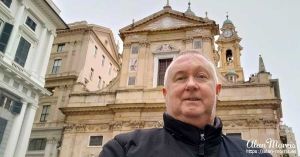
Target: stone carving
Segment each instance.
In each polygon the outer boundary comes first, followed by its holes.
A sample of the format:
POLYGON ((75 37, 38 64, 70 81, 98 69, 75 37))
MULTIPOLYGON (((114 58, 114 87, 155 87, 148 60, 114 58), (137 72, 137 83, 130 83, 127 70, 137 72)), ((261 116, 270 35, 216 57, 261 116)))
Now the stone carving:
POLYGON ((120 121, 113 121, 109 123, 109 127, 110 125, 109 129, 112 130, 120 130, 122 127, 122 122, 120 121))
POLYGON ((149 30, 162 29, 171 28, 175 28, 183 26, 189 25, 189 23, 185 21, 180 20, 173 18, 169 17, 165 17, 161 19, 153 23, 152 23, 145 27, 145 29, 149 30))
POLYGON ((145 122, 144 121, 133 120, 129 122, 131 123, 130 124, 131 128, 143 128, 145 124, 145 122))
POLYGON ((137 65, 138 67, 137 63, 137 59, 135 58, 131 58, 130 61, 129 66, 129 70, 132 72, 136 72, 137 70, 137 65))
POLYGON ((64 127, 66 132, 70 132, 73 131, 73 130, 75 126, 75 124, 73 124, 67 123, 64 127))
POLYGON ((108 128, 111 130, 121 130, 123 126, 124 127, 130 127, 132 129, 140 128, 144 128, 145 122, 143 121, 135 120, 132 120, 128 121, 114 121, 109 124, 110 127, 108 128))
POLYGON ((86 124, 78 124, 75 126, 76 132, 84 132, 86 129, 86 124))
POLYGON ((175 51, 176 50, 175 47, 169 44, 164 44, 162 45, 158 48, 157 49, 158 52, 166 52, 175 51))
POLYGON ((157 128, 163 127, 164 124, 162 120, 160 120, 156 122, 154 127, 157 128))
POLYGON ((222 122, 224 127, 255 127, 265 128, 268 127, 275 127, 277 125, 277 121, 275 120, 269 120, 261 118, 250 118, 252 119, 248 119, 232 120, 223 120, 222 122))

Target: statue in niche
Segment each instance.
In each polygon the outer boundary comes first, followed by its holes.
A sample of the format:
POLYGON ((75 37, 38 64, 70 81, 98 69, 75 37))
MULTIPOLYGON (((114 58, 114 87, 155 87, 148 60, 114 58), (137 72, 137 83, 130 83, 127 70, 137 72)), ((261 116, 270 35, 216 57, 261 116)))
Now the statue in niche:
POLYGON ((128 65, 130 65, 129 69, 131 70, 129 71, 137 71, 137 59, 136 58, 132 58, 131 60, 130 58, 130 64, 128 65))

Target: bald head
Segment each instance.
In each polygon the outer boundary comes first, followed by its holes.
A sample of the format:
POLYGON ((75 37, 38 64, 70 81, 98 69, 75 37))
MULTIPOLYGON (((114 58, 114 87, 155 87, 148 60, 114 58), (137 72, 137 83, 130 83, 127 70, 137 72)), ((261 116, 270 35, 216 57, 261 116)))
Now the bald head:
POLYGON ((218 82, 216 70, 214 65, 205 57, 197 51, 187 51, 181 53, 170 65, 167 69, 165 76, 165 85, 163 89, 163 93, 166 103, 166 112, 174 118, 187 123, 191 124, 200 128, 205 126, 207 124, 212 124, 215 116, 216 108, 217 96, 221 89, 221 85, 216 82, 218 82))
POLYGON ((216 85, 218 82, 217 71, 215 65, 203 54, 197 51, 193 50, 186 50, 188 51, 183 51, 179 53, 179 54, 171 63, 166 70, 164 77, 164 86, 167 86, 168 82, 167 84, 169 77, 169 73, 171 69, 172 71, 173 66, 175 65, 177 60, 178 60, 182 57, 187 55, 194 56, 200 56, 209 66, 211 70, 212 76, 213 74, 213 80, 214 78, 216 85))

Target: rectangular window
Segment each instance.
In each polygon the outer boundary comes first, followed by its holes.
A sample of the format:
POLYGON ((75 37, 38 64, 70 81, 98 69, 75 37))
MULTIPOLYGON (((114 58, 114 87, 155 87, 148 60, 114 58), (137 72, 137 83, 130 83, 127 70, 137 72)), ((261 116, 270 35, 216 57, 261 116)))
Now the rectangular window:
POLYGON ((139 46, 137 45, 133 45, 131 51, 132 54, 138 54, 139 48, 139 46))
POLYGON ((5 4, 9 9, 12 2, 12 0, 1 0, 1 2, 5 4))
POLYGON ((53 69, 52 67, 52 72, 50 73, 54 74, 57 74, 59 72, 61 65, 62 60, 60 59, 56 59, 55 61, 54 59, 53 69))
POLYGON ((64 46, 65 48, 65 43, 62 43, 58 44, 57 48, 57 52, 63 52, 64 46))
POLYGON ((42 111, 40 118, 40 122, 46 122, 47 120, 48 114, 49 116, 49 111, 50 105, 44 105, 42 111))
POLYGON ((35 31, 36 27, 37 24, 29 17, 27 17, 26 22, 25 22, 28 27, 29 27, 34 31, 35 31))
POLYGON ((157 85, 164 85, 164 78, 165 72, 167 68, 170 64, 172 62, 172 58, 167 58, 169 59, 159 59, 158 70, 157 85))
POLYGON ((104 66, 105 61, 105 57, 106 56, 102 55, 102 64, 101 62, 102 66, 104 66))
POLYGON ((101 88, 101 83, 102 79, 99 75, 98 86, 98 88, 101 88))
POLYGON ((10 108, 11 113, 15 114, 19 114, 21 112, 23 104, 22 103, 22 102, 17 101, 13 101, 13 102, 10 108))
POLYGON ((21 36, 19 43, 16 53, 14 61, 23 67, 25 66, 23 65, 25 65, 29 50, 31 46, 31 44, 22 37, 21 36))
POLYGON ((47 139, 45 138, 33 138, 35 139, 30 139, 28 149, 29 151, 44 150, 45 150, 47 139))
POLYGON ((202 45, 201 40, 195 40, 193 43, 193 48, 196 49, 201 49, 202 45))
POLYGON ((0 52, 1 50, 4 54, 5 53, 6 47, 12 31, 13 27, 14 26, 8 23, 5 23, 3 30, 0 36, 0 52))
POLYGON ((94 70, 95 69, 91 68, 90 76, 90 80, 92 80, 94 72, 94 70))
POLYGON ((103 136, 90 136, 89 146, 101 146, 103 141, 103 136))
POLYGON ((130 76, 128 80, 128 85, 135 85, 136 77, 132 76, 130 76))
POLYGON ((94 51, 94 55, 96 58, 98 48, 97 47, 96 45, 94 51))
POLYGON ((1 146, 2 141, 5 131, 6 126, 7 124, 7 120, 0 117, 0 144, 1 146))
POLYGON ((233 137, 241 139, 241 133, 227 133, 226 136, 231 137, 233 137))
POLYGON ((112 68, 112 64, 110 63, 109 71, 108 74, 111 75, 112 68))

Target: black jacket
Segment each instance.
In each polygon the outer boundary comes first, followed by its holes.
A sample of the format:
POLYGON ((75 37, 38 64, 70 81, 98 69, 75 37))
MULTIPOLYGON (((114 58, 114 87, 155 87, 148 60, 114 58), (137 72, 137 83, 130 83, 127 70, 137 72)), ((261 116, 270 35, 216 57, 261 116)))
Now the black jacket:
MULTIPOLYGON (((215 118, 215 122, 214 126, 208 125, 203 129, 201 129, 177 120, 166 114, 164 114, 164 128, 147 129, 143 130, 137 130, 129 133, 117 135, 116 137, 104 145, 103 149, 99 157, 249 157, 255 157, 253 156, 262 157, 269 157, 272 155, 266 154, 253 153, 251 154, 246 152, 246 141, 236 138, 230 138, 222 134, 222 124, 220 118, 215 118)), ((256 151, 260 151, 260 149, 256 149, 256 151)))

